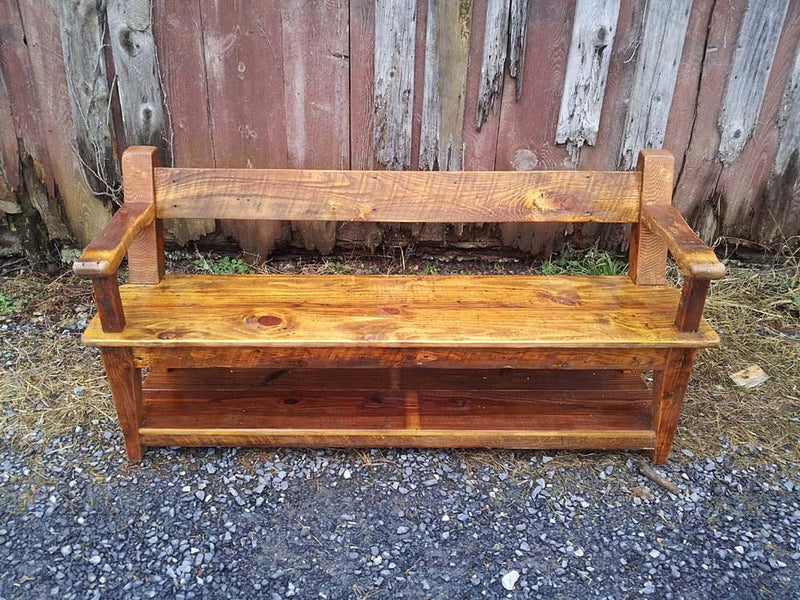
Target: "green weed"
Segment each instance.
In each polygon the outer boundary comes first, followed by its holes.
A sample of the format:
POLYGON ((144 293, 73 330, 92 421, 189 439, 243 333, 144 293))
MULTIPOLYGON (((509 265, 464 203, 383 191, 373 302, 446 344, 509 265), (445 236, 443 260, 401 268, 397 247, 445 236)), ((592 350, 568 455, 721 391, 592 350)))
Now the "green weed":
POLYGON ((254 273, 253 269, 241 258, 232 258, 225 256, 215 260, 208 260, 202 256, 192 262, 196 267, 204 271, 219 275, 226 274, 250 274, 254 273))
POLYGON ((577 256, 565 255, 549 260, 541 265, 541 274, 548 275, 622 275, 627 273, 628 266, 627 261, 607 251, 591 249, 577 256))

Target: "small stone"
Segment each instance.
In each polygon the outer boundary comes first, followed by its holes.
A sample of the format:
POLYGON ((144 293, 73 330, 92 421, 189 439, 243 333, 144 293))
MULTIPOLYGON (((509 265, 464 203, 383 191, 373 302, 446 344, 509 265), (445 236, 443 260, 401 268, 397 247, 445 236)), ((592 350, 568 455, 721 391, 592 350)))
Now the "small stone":
POLYGON ((546 464, 552 461, 553 459, 553 457, 547 456, 543 456, 542 459, 542 463, 545 464, 546 464))
POLYGON ((654 549, 649 552, 650 557, 654 558, 652 559, 657 559, 661 554, 658 550, 654 549))
POLYGON ((350 469, 345 469, 345 471, 343 473, 343 478, 347 480, 351 479, 352 475, 352 473, 350 469))
POLYGON ((738 554, 743 555, 745 552, 744 546, 738 545, 734 547, 734 549, 738 554))
POLYGON ((72 551, 72 547, 70 545, 66 545, 62 547, 61 547, 60 551, 62 555, 66 557, 70 555, 72 551))
POLYGON ((518 581, 520 576, 519 572, 515 570, 511 570, 503 575, 501 581, 503 588, 509 591, 514 589, 518 581))
POLYGON ((692 458, 695 456, 693 452, 691 450, 687 449, 682 449, 681 452, 686 456, 690 458, 692 458))
POLYGON ((409 530, 409 528, 405 526, 399 526, 396 531, 397 534, 400 535, 406 534, 409 530))
POLYGON ((203 501, 205 498, 205 492, 201 490, 199 490, 195 492, 195 496, 198 500, 203 501))
POLYGON ((584 554, 585 554, 583 549, 579 547, 573 552, 574 556, 579 557, 579 558, 584 556, 584 554))
POLYGON ((98 555, 94 555, 89 558, 89 562, 93 565, 97 565, 101 562, 102 558, 98 555))

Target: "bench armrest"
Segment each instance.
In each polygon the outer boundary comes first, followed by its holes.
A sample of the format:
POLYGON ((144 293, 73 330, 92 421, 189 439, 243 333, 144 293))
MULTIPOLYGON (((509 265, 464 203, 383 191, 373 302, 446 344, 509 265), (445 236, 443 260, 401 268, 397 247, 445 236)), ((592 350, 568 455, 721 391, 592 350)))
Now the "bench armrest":
POLYGON ((155 216, 155 205, 151 203, 125 203, 114 215, 102 232, 93 240, 73 265, 73 270, 76 275, 89 278, 108 277, 115 275, 131 243, 140 232, 153 223, 155 216))
POLYGON ((663 239, 676 261, 680 269, 687 278, 708 280, 719 279, 725 276, 725 267, 718 259, 715 254, 695 233, 689 226, 678 211, 670 204, 643 204, 641 211, 641 222, 663 239))

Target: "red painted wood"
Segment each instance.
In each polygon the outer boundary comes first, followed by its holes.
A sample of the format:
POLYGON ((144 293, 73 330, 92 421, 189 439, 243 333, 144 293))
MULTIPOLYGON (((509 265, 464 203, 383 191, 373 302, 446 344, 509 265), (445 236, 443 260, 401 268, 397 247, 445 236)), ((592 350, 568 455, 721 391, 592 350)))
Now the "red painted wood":
POLYGON ((351 168, 361 170, 375 168, 373 148, 374 64, 374 33, 375 6, 373 0, 350 0, 350 14, 350 146, 351 168))
MULTIPOLYGON (((288 166, 288 152, 284 103, 281 16, 280 5, 274 2, 256 3, 225 3, 212 0, 201 0, 201 15, 204 34, 204 48, 210 117, 216 167, 283 168, 288 166)), ((236 237, 245 251, 263 258, 284 238, 284 226, 278 222, 222 221, 224 232, 236 237)))
POLYGON ((466 83, 466 96, 463 139, 465 145, 464 170, 493 170, 495 166, 495 158, 497 146, 500 118, 499 114, 501 102, 496 103, 496 113, 489 116, 488 122, 484 123, 480 131, 476 130, 477 106, 477 99, 480 80, 486 15, 486 0, 474 0, 471 27, 469 55, 469 64, 466 83))

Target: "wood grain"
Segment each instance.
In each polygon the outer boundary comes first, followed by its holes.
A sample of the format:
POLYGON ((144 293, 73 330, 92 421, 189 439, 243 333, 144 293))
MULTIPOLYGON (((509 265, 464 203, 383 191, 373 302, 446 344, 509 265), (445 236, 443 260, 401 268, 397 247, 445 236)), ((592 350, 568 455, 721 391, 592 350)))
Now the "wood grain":
POLYGON ((503 83, 508 44, 508 28, 509 24, 511 0, 487 0, 481 67, 477 101, 475 128, 480 130, 495 110, 495 104, 502 98, 503 83))
POLYGON ((411 165, 411 132, 413 111, 416 20, 416 0, 377 0, 375 11, 374 96, 374 111, 373 148, 376 159, 387 168, 393 170, 409 169, 411 165))
POLYGON ((702 319, 703 310, 710 283, 708 279, 701 279, 687 278, 684 282, 682 289, 681 297, 675 322, 676 328, 680 331, 686 331, 691 332, 697 330, 702 319))
POLYGON ((488 173, 472 172, 444 173, 281 170, 193 169, 156 169, 155 176, 157 210, 159 218, 192 218, 328 220, 390 222, 505 222, 513 221, 632 222, 638 219, 640 174, 623 172, 570 172, 488 173))
MULTIPOLYGON (((629 275, 634 282, 640 285, 664 285, 666 277, 667 246, 665 240, 641 221, 631 227, 631 242, 629 256, 629 275)), ((671 205, 673 181, 674 158, 667 150, 642 150, 639 155, 637 170, 642 173, 641 205, 671 205)))
POLYGON ((723 163, 729 164, 736 160, 755 129, 787 9, 790 0, 748 0, 729 74, 720 114, 719 127, 721 134, 718 156, 723 163))
POLYGON ((73 265, 73 270, 76 275, 83 277, 95 277, 115 275, 128 249, 139 234, 144 231, 154 223, 155 215, 155 207, 151 204, 129 204, 125 203, 115 214, 104 230, 89 244, 80 257, 73 265))
POLYGON ((389 348, 406 347, 578 348, 703 347, 717 344, 716 334, 704 323, 697 334, 679 333, 673 326, 678 304, 678 291, 668 287, 635 285, 626 277, 496 277, 489 276, 439 277, 379 276, 236 276, 170 275, 157 286, 127 285, 121 289, 128 324, 122 334, 103 334, 94 320, 83 337, 87 344, 105 346, 314 347, 372 346, 389 348))
POLYGON ((100 322, 102 331, 106 333, 117 333, 123 331, 125 326, 125 319, 117 276, 114 273, 108 276, 92 278, 92 285, 93 295, 97 309, 97 318, 100 322))
MULTIPOLYGON (((130 242, 128 252, 129 282, 137 284, 157 284, 164 275, 164 249, 163 220, 156 219, 142 226, 130 242)), ((132 204, 135 211, 142 207, 149 212, 154 205, 154 168, 159 166, 159 156, 156 148, 151 146, 131 146, 123 153, 122 166, 126 198, 125 205, 132 204)))
POLYGON ((644 19, 644 26, 634 79, 625 122, 620 153, 619 168, 623 170, 633 168, 640 149, 647 148, 659 148, 663 146, 669 116, 691 9, 692 0, 669 0, 658 2, 648 2, 644 19))
POLYGON ((556 142, 565 145, 576 164, 580 147, 585 143, 594 145, 598 130, 608 72, 621 0, 577 0, 575 10, 570 48, 556 134, 556 142))
MULTIPOLYGON (((575 370, 548 383, 529 372, 539 383, 518 391, 489 390, 473 372, 465 378, 480 390, 459 389, 393 390, 369 386, 370 376, 378 376, 373 383, 384 384, 386 371, 361 373, 363 389, 350 388, 344 380, 350 373, 335 370, 325 379, 333 388, 305 387, 287 388, 288 380, 275 389, 273 373, 265 386, 252 371, 244 375, 253 387, 242 384, 235 371, 226 378, 234 387, 219 386, 218 372, 193 369, 153 374, 144 382, 144 414, 141 426, 142 441, 147 444, 181 443, 191 445, 210 443, 232 444, 327 445, 495 446, 508 447, 588 447, 601 446, 651 448, 655 442, 650 417, 650 392, 639 375, 621 371, 603 372, 603 400, 592 385, 596 373, 575 370)), ((316 373, 309 372, 306 381, 316 373)))
MULTIPOLYGON (((215 167, 208 101, 208 89, 203 44, 203 32, 199 1, 175 2, 168 0, 153 0, 154 33, 166 106, 171 126, 171 139, 173 166, 192 167, 215 167)), ((169 220, 164 225, 166 232, 181 244, 197 239, 215 231, 216 224, 213 219, 169 220)))
POLYGON ((688 225, 678 211, 670 204, 649 204, 642 206, 642 223, 652 232, 656 233, 667 246, 682 272, 688 277, 699 279, 719 279, 725 276, 725 267, 718 259, 715 254, 695 233, 688 225))
POLYGON ((139 433, 139 425, 143 416, 142 384, 141 371, 133 366, 130 348, 104 348, 101 353, 116 407, 121 429, 124 435, 126 451, 129 461, 138 462, 142 457, 142 444, 139 433))
POLYGON ((668 458, 676 431, 688 382, 690 377, 695 354, 695 350, 671 350, 669 355, 665 369, 654 373, 652 411, 652 420, 656 436, 656 442, 652 457, 655 464, 664 464, 668 458))
POLYGON ((618 369, 649 370, 663 368, 668 350, 647 347, 618 349, 606 347, 601 353, 593 349, 557 348, 531 349, 477 348, 380 348, 363 345, 356 347, 337 348, 195 347, 184 348, 149 346, 134 347, 134 362, 137 367, 158 369, 177 368, 229 368, 264 367, 285 369, 302 368, 390 368, 415 367, 437 371, 441 369, 563 369, 618 369))

